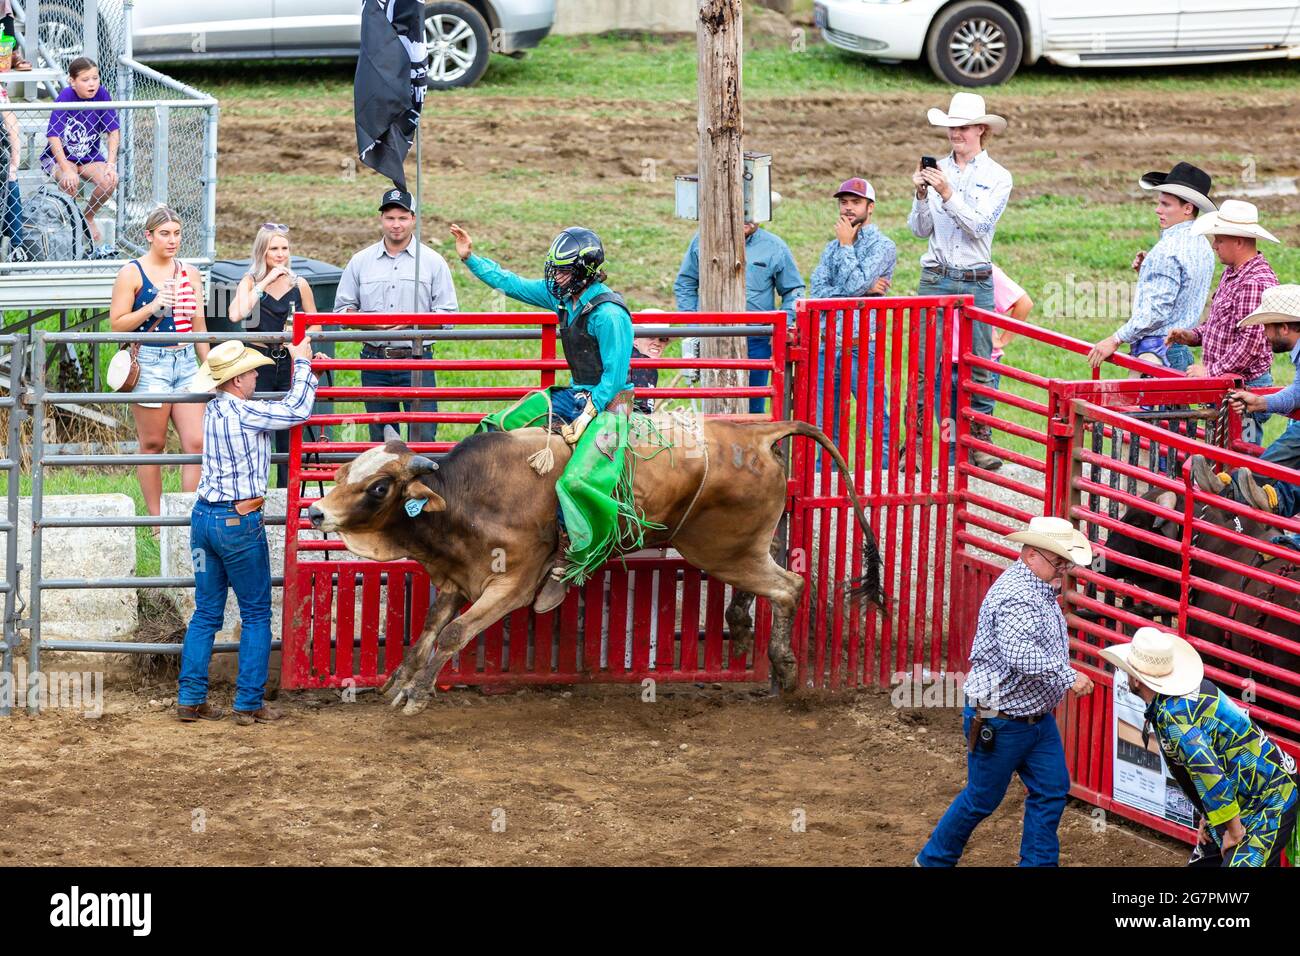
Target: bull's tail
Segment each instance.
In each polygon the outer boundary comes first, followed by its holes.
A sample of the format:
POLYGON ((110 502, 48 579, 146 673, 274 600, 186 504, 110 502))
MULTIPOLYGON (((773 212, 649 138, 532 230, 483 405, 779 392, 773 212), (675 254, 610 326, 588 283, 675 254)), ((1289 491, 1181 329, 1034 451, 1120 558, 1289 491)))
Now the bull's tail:
POLYGON ((773 443, 790 436, 801 436, 810 438, 827 450, 842 475, 846 490, 852 502, 856 516, 864 535, 864 553, 865 569, 862 577, 850 580, 850 597, 856 599, 864 598, 880 610, 887 610, 881 582, 881 559, 875 534, 867 518, 861 501, 854 486, 852 472, 839 450, 825 433, 817 426, 802 421, 786 420, 765 425, 770 431, 770 436, 773 443))

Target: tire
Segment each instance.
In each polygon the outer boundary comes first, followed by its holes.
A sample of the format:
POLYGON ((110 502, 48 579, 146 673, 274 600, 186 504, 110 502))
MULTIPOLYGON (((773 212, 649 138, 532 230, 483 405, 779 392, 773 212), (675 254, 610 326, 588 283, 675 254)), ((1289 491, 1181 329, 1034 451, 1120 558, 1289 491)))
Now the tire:
MULTIPOLYGON (((82 22, 83 16, 80 3, 40 3, 39 37, 42 44, 50 49, 58 67, 66 73, 67 66, 76 58, 83 55, 83 32, 72 25, 82 22)), ((118 45, 118 39, 109 28, 102 12, 98 19, 98 41, 101 76, 108 72, 105 63, 114 64, 121 51, 118 45)))
POLYGON ((1023 36, 1014 16, 1001 7, 979 0, 967 0, 941 11, 932 26, 926 42, 926 55, 931 69, 940 80, 959 86, 974 87, 999 84, 1010 78, 1019 67, 1023 53, 1023 36))
POLYGON ((482 15, 470 5, 459 0, 443 0, 424 5, 424 32, 427 49, 428 90, 442 90, 468 87, 476 84, 486 70, 491 51, 491 40, 488 26, 482 15))

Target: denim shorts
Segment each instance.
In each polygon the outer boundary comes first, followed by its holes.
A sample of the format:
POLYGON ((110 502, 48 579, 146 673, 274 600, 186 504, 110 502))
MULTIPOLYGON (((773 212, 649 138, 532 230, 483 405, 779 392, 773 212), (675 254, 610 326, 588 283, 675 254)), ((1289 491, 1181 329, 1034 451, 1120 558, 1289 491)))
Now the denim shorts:
MULTIPOLYGON (((193 391, 193 379, 197 371, 196 354, 192 343, 176 348, 142 345, 136 357, 141 371, 133 392, 178 393, 193 391)), ((140 402, 140 407, 161 408, 161 403, 140 402)))

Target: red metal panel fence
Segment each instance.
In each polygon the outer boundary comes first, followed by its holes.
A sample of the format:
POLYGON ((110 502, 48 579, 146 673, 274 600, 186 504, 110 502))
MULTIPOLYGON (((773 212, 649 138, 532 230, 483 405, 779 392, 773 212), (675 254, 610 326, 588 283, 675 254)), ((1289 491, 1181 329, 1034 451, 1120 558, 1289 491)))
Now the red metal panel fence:
MULTIPOLYGON (((660 549, 612 562, 548 616, 519 610, 472 641, 440 675, 440 683, 511 685, 589 681, 767 681, 770 613, 765 601, 756 602, 754 649, 747 655, 733 655, 723 620, 731 590, 686 564, 673 552, 660 549)), ((318 498, 304 493, 305 484, 330 483, 339 464, 312 462, 313 456, 352 456, 372 446, 370 441, 305 441, 300 427, 291 436, 286 554, 282 684, 287 688, 379 685, 418 636, 431 600, 429 578, 415 561, 352 561, 337 539, 325 540, 311 528, 302 512, 318 498)), ((472 403, 473 410, 314 414, 305 425, 316 428, 407 422, 476 423, 495 405, 517 399, 531 389, 555 384, 555 373, 566 367, 556 348, 556 317, 552 314, 295 315, 295 341, 311 326, 378 326, 399 323, 423 327, 542 327, 539 352, 536 358, 482 359, 317 360, 312 367, 318 372, 365 369, 431 369, 447 380, 458 372, 539 373, 535 384, 385 388, 321 386, 316 395, 321 402, 416 399, 472 403)), ((633 366, 662 369, 721 368, 771 371, 769 386, 710 389, 667 387, 645 391, 653 400, 770 397, 774 416, 783 417, 786 383, 785 313, 634 315, 635 324, 766 325, 775 330, 771 360, 634 360, 633 366)), ((408 443, 415 450, 437 455, 453 445, 450 441, 408 443)))

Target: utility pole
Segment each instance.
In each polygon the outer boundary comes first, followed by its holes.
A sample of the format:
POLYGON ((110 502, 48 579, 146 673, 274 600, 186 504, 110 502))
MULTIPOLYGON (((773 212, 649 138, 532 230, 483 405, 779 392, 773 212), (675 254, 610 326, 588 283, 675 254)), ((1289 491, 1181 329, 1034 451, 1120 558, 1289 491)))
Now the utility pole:
MULTIPOLYGON (((698 172, 700 241, 699 248, 699 310, 703 312, 742 312, 745 308, 745 279, 741 84, 742 80, 742 0, 699 0, 697 31, 698 59, 698 172)), ((746 358, 745 340, 740 337, 702 337, 700 347, 702 358, 746 358)), ((707 387, 737 387, 747 384, 748 375, 736 370, 703 370, 701 383, 707 387)), ((746 405, 739 399, 705 399, 703 409, 709 414, 740 414, 746 405)))

